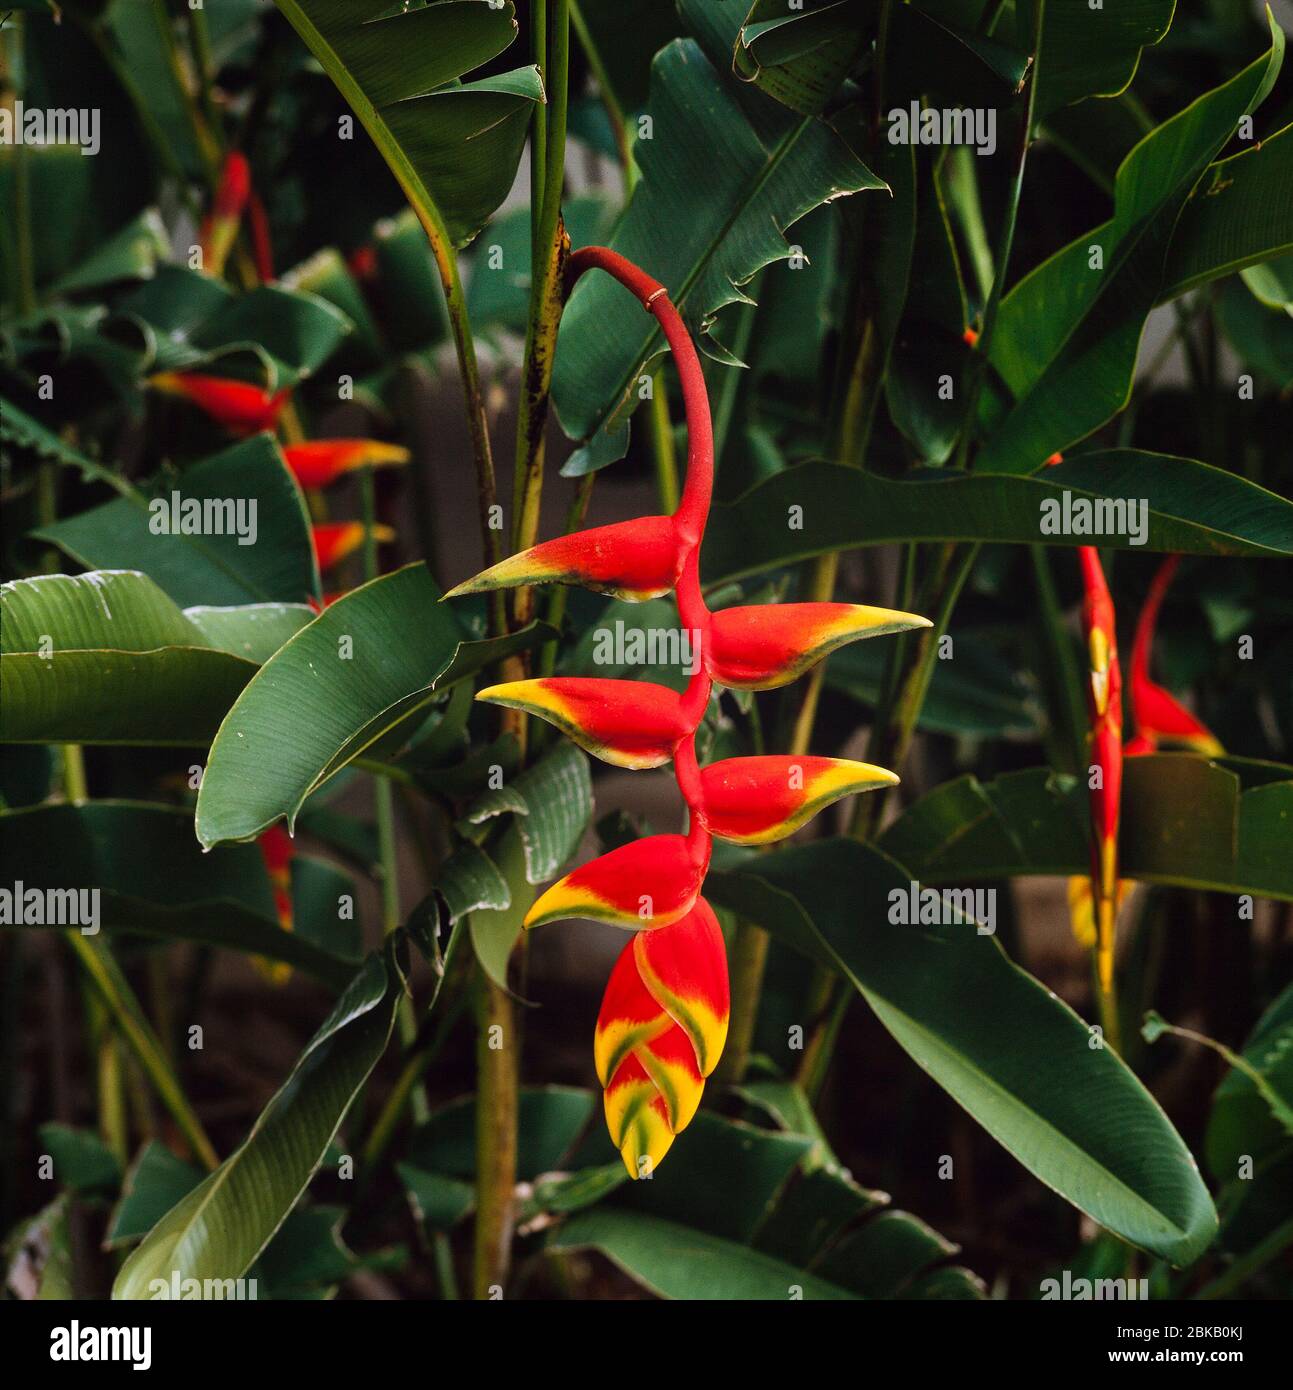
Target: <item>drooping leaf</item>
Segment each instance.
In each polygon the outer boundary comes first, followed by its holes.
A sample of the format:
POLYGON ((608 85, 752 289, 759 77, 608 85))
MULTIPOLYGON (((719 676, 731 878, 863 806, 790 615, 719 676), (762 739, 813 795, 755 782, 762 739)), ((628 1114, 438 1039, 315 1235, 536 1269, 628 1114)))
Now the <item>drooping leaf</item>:
POLYGON ((144 574, 133 571, 97 571, 81 576, 51 575, 16 581, 0 588, 3 629, 0 640, 0 741, 204 745, 270 648, 286 634, 299 630, 310 617, 309 608, 291 605, 183 612, 144 574))
POLYGON ((154 485, 152 498, 136 492, 42 528, 33 534, 50 541, 90 569, 143 571, 180 606, 297 603, 320 597, 319 580, 304 499, 274 440, 266 434, 241 442, 191 467, 178 476, 164 474, 154 485))
POLYGON ((1044 6, 1041 32, 1036 49, 1036 76, 1035 117, 1039 122, 1058 108, 1091 96, 1112 97, 1122 92, 1135 76, 1142 48, 1160 42, 1172 22, 1176 0, 1124 0, 1119 5, 1093 9, 1084 4, 1052 0, 1044 6))
POLYGON ((1283 58, 1284 36, 1272 19, 1272 47, 1228 82, 1204 95, 1156 129, 1131 151, 1118 171, 1114 218, 1076 239, 1023 278, 1002 301, 989 356, 1011 396, 980 450, 977 466, 985 472, 1030 473, 1113 416, 1127 400, 1145 319, 1159 295, 1172 228, 1197 182, 1236 129, 1238 120, 1261 104, 1277 77, 1283 58))
POLYGON ((1094 542, 1111 549, 1129 549, 1141 499, 1145 502, 1143 548, 1157 552, 1273 557, 1293 554, 1293 503, 1231 473, 1197 461, 1134 450, 1112 449, 1077 455, 1032 477, 922 470, 899 480, 818 461, 774 475, 734 502, 714 507, 702 556, 704 581, 717 583, 838 549, 908 540, 954 540, 1078 546, 1094 542), (1065 492, 1071 507, 1103 508, 1113 522, 1103 535, 1076 534, 1072 526, 1043 531, 1047 517, 1063 518, 1065 492), (792 506, 802 508, 802 526, 793 529, 786 524, 792 506))
MULTIPOLYGON (((908 1213, 886 1209, 887 1195, 862 1189, 843 1173, 820 1167, 811 1135, 754 1128, 702 1111, 649 1182, 623 1184, 606 1200, 573 1216, 556 1229, 549 1246, 559 1249, 595 1247, 659 1297, 702 1300, 769 1299, 847 1300, 872 1297, 917 1296, 916 1281, 954 1254, 957 1248, 908 1213)), ((982 1285, 962 1270, 962 1297, 982 1297, 982 1285)), ((600 1136, 577 1156, 581 1165, 594 1162, 605 1142, 600 1136)))
POLYGON ((1293 252, 1293 126, 1288 126, 1250 149, 1211 165, 1186 204, 1172 234, 1159 300, 1167 301, 1222 276, 1293 252))
POLYGON ((564 739, 532 766, 497 790, 484 792, 466 812, 464 820, 476 826, 500 814, 511 813, 517 817, 516 826, 525 846, 525 875, 530 884, 545 883, 554 878, 578 846, 592 812, 592 790, 586 755, 564 739))
POLYGON ((157 1279, 240 1279, 282 1225, 316 1171, 354 1099, 386 1047, 405 984, 394 950, 368 959, 300 1057, 287 1080, 262 1112, 245 1141, 230 1157, 162 1217, 124 1264, 113 1286, 114 1299, 148 1299, 157 1279))
MULTIPOLYGON (((799 117, 717 72, 695 41, 679 40, 662 50, 653 66, 651 102, 652 138, 635 146, 642 178, 610 244, 666 286, 683 315, 705 335, 719 309, 744 298, 739 288, 761 268, 790 254, 784 231, 818 205, 854 191, 882 186, 830 127, 811 117, 799 117), (755 120, 743 108, 753 100, 760 103, 755 120)), ((660 351, 661 339, 651 318, 606 276, 589 274, 578 285, 562 318, 553 384, 554 402, 567 433, 597 452, 599 463, 613 462, 627 445, 621 410, 643 364, 660 351), (619 450, 604 448, 605 436, 615 436, 619 450)), ((578 452, 571 466, 586 472, 578 452)))
POLYGON ((439 689, 542 638, 534 627, 497 641, 471 641, 449 607, 439 603, 440 591, 423 565, 416 563, 365 584, 336 601, 267 661, 225 718, 213 743, 198 800, 196 826, 203 845, 252 838, 282 816, 291 825, 309 793, 401 723, 428 706, 439 689))
POLYGON ((354 966, 304 932, 284 932, 279 924, 261 853, 254 845, 224 846, 204 855, 194 836, 191 812, 176 807, 124 801, 96 800, 78 806, 63 804, 30 807, 0 814, 0 846, 7 862, 22 866, 23 881, 29 889, 99 890, 99 926, 105 933, 133 933, 165 941, 187 940, 281 961, 339 990, 352 976, 354 966))
POLYGON ((770 855, 732 872, 711 874, 706 893, 772 931, 825 967, 839 972, 861 992, 902 1047, 1030 1171, 1076 1206, 1132 1243, 1181 1265, 1193 1261, 1215 1234, 1217 1217, 1188 1150, 1150 1094, 1109 1049, 1091 1047, 1089 1030, 1076 1015, 1006 957, 999 945, 967 921, 941 926, 895 924, 890 916, 895 894, 907 900, 913 873, 875 849, 846 840, 830 840, 770 855))
POLYGON ((415 8, 392 7, 383 0, 276 0, 280 8, 344 96, 388 163, 414 207, 441 221, 454 245, 466 243, 500 204, 511 186, 535 103, 544 99, 537 68, 529 68, 466 82, 458 80, 510 45, 517 30, 512 3, 493 4, 488 0, 448 0, 415 8))

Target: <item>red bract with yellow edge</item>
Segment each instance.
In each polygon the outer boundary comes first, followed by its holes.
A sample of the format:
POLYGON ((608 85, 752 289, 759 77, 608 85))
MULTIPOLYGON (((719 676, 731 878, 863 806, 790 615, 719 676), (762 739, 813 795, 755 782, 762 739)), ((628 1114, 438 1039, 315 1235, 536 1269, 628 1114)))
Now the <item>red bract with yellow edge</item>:
POLYGON ((376 440, 343 438, 312 441, 286 447, 283 452, 289 467, 300 484, 308 489, 327 486, 345 474, 366 466, 373 467, 405 465, 411 456, 405 447, 376 440))
POLYGON ((250 383, 193 372, 163 372, 150 377, 149 384, 158 391, 183 398, 235 435, 246 436, 275 428, 278 417, 289 396, 286 390, 273 395, 250 383))
MULTIPOLYGON (((352 521, 314 524, 311 529, 312 539, 320 571, 326 573, 356 551, 363 543, 366 532, 364 523, 352 521)), ((378 523, 372 529, 375 541, 379 543, 388 543, 394 539, 395 533, 391 527, 378 523)))
POLYGON ((594 1051, 609 1131, 631 1177, 647 1177, 694 1115, 725 1043, 730 1006, 723 936, 714 912, 701 895, 715 835, 742 843, 762 843, 790 835, 820 809, 843 796, 897 782, 893 773, 864 764, 824 757, 758 757, 729 759, 700 769, 694 740, 715 683, 757 691, 787 684, 837 647, 858 638, 929 625, 915 615, 851 604, 813 603, 733 608, 711 615, 700 587, 699 558, 713 487, 713 434, 703 372, 694 346, 664 287, 612 250, 588 246, 570 256, 567 286, 594 267, 612 275, 655 317, 673 354, 685 405, 689 452, 685 485, 676 512, 573 533, 512 556, 453 589, 445 597, 550 581, 567 582, 637 601, 674 591, 681 625, 699 644, 698 660, 681 695, 661 686, 625 680, 566 677, 508 682, 482 690, 476 698, 527 711, 551 722, 586 750, 612 764, 633 769, 656 767, 670 760, 690 819, 687 834, 651 836, 626 844, 577 868, 541 894, 524 919, 526 929, 569 916, 605 921, 634 931, 612 971, 597 1024, 594 1051))

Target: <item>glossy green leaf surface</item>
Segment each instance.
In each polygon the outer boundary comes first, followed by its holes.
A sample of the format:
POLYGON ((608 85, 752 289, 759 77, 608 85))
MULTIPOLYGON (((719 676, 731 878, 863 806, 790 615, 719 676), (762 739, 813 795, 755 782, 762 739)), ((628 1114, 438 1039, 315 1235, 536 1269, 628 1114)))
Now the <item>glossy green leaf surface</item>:
POLYGON ((320 597, 319 580, 303 496, 272 437, 261 434, 155 483, 152 497, 134 493, 44 527, 34 534, 55 544, 89 569, 143 571, 179 605, 232 605, 279 602, 297 604, 320 597))
POLYGON ((123 1265, 112 1288, 115 1299, 145 1300, 174 1279, 224 1280, 241 1278, 284 1222, 319 1166, 352 1101, 386 1047, 405 982, 393 954, 369 958, 300 1057, 287 1080, 264 1109, 243 1144, 215 1171, 165 1214, 123 1265))
POLYGON ((716 902, 740 912, 846 978, 861 992, 902 1047, 1032 1173, 1070 1202, 1132 1243, 1181 1265, 1191 1262, 1216 1234, 1216 1215, 1193 1158, 1154 1099, 1111 1050, 1091 1047, 1088 1027, 1050 992, 1012 963, 996 943, 967 922, 944 926, 900 925, 889 918, 896 897, 908 897, 912 873, 884 854, 852 841, 830 840, 761 857, 747 868, 711 876, 706 890, 716 902))
MULTIPOLYGON (((1124 762, 1120 838, 1120 872, 1127 878, 1212 891, 1247 893, 1287 900, 1293 898, 1293 865, 1285 851, 1293 821, 1293 768, 1257 763, 1260 779, 1248 777, 1245 766, 1180 753, 1133 757, 1124 762)), ((926 883, 956 883, 1023 874, 1075 875, 1090 872, 1086 785, 1042 768, 1005 774, 986 784, 971 775, 953 780, 923 796, 881 835, 879 845, 926 883)))
POLYGON ((901 481, 818 461, 776 474, 730 504, 715 506, 701 558, 705 582, 717 583, 835 550, 905 540, 955 540, 1072 546, 1096 543, 1103 548, 1130 549, 1140 512, 1130 510, 1144 500, 1144 549, 1175 553, 1272 557, 1293 555, 1293 502, 1227 471, 1196 461, 1123 448, 1078 455, 1033 477, 922 470, 901 481), (1112 528, 1103 535, 1077 533, 1071 520, 1085 507, 1087 517, 1108 516, 1112 528), (1061 524, 1049 530, 1051 517, 1061 524))
POLYGON ((311 616, 309 608, 285 605, 183 612, 147 576, 135 571, 97 571, 78 576, 52 575, 17 581, 0 588, 3 629, 0 645, 0 741, 205 745, 262 658, 287 634, 299 630, 311 616))
POLYGON ((516 23, 511 3, 493 5, 487 0, 454 0, 405 10, 378 0, 278 0, 279 6, 341 92, 388 162, 415 207, 435 207, 455 245, 468 241, 503 200, 510 188, 535 103, 544 100, 538 72, 534 67, 467 82, 457 80, 503 51, 515 37, 516 23))
POLYGON ((428 705, 437 690, 531 643, 533 628, 499 641, 470 641, 423 564, 413 564, 357 588, 330 605, 268 661, 224 719, 213 743, 198 800, 196 827, 203 845, 252 838, 282 816, 291 824, 308 794, 409 716, 428 705))

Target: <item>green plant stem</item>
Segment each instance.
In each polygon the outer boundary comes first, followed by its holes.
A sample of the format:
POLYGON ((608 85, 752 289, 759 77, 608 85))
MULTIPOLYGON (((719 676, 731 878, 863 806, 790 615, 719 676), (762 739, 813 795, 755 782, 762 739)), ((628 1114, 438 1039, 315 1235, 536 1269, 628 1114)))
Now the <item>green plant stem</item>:
POLYGON ((127 982, 104 945, 74 929, 63 934, 104 1003, 118 1031, 140 1063, 154 1088, 196 1155, 208 1170, 214 1170, 219 1164, 218 1156, 167 1061, 160 1043, 144 1016, 127 982))
MULTIPOLYGON (((540 240, 540 230, 546 183, 547 127, 547 101, 536 102, 532 117, 530 151, 531 259, 531 286, 535 284, 542 273, 542 248, 540 240)), ((547 52, 548 0, 530 0, 530 37, 532 62, 538 69, 546 90, 548 63, 547 52)))
MULTIPOLYGON (((14 147, 14 180, 13 191, 16 247, 15 266, 15 298, 20 315, 30 313, 36 308, 36 294, 29 155, 26 142, 17 142, 14 147)), ((14 50, 21 65, 24 87, 26 82, 23 15, 14 14, 14 50)))
MULTIPOLYGON (((388 937, 400 928, 399 869, 394 820, 394 791, 389 778, 376 776, 373 783, 374 803, 379 855, 383 924, 383 934, 388 937)), ((374 469, 370 466, 361 469, 360 482, 364 528, 363 563, 365 581, 376 579, 379 570, 377 549, 374 469)), ((417 1033, 417 1023, 412 999, 406 995, 400 1000, 397 1010, 399 1032, 405 1046, 411 1045, 417 1033)), ((411 1097, 415 1115, 419 1122, 429 1114, 429 1106, 424 1092, 418 1090, 411 1097)))
POLYGON ((504 1289, 510 1263, 516 1172, 518 1099, 518 1036, 511 996, 478 968, 476 974, 477 1046, 476 1142, 476 1190, 477 1206, 474 1236, 473 1294, 476 1299, 489 1299, 495 1289, 504 1289))
POLYGON ((203 114, 186 73, 176 40, 173 24, 165 0, 153 0, 154 17, 172 79, 185 105, 210 191, 214 193, 218 186, 220 174, 220 151, 218 143, 203 114))
MULTIPOLYGON (((1023 123, 1012 176, 1008 188, 1006 208, 994 260, 995 270, 991 290, 984 308, 981 331, 971 362, 965 415, 957 455, 958 467, 966 466, 998 312, 1008 272, 1018 216, 1028 151, 1031 140, 1035 105, 1037 63, 1035 54, 1028 78, 1028 90, 1023 123)), ((1046 0, 1035 0, 1035 34, 1040 42, 1045 10, 1046 0)))
POLYGON ((88 800, 88 792, 83 753, 80 744, 62 744, 64 790, 67 800, 74 805, 80 805, 88 800))
POLYGON ((102 1138, 124 1169, 129 1157, 129 1133, 123 1080, 122 1059, 117 1038, 100 995, 86 982, 85 993, 88 1030, 97 1058, 97 1090, 99 1129, 102 1138))
POLYGON ((679 496, 678 467, 664 368, 662 363, 652 374, 652 393, 648 418, 657 492, 662 513, 672 514, 678 506, 679 496))
POLYGON ((632 144, 624 111, 615 94, 601 53, 597 48, 576 0, 570 0, 570 18, 597 84, 600 96, 607 115, 624 173, 626 194, 631 194, 637 180, 637 172, 632 156, 632 144))
POLYGON ((730 951, 730 979, 731 1009, 728 1034, 723 1055, 716 1069, 714 1094, 724 1087, 739 1084, 743 1077, 752 1045, 769 945, 768 932, 741 918, 737 923, 730 951))
POLYGON ((206 15, 203 8, 188 10, 187 20, 192 59, 201 108, 208 125, 213 132, 219 132, 221 125, 220 114, 215 105, 211 91, 214 73, 206 15))
MULTIPOLYGON (((518 413, 513 494, 512 550, 527 549, 537 541, 544 472, 544 440, 557 335, 562 305, 562 272, 567 241, 561 219, 561 202, 564 182, 568 97, 569 33, 569 0, 554 0, 543 78, 548 99, 541 205, 531 207, 533 248, 531 291, 518 413)), ((515 591, 513 612, 517 625, 523 625, 533 615, 533 589, 527 586, 515 591)))

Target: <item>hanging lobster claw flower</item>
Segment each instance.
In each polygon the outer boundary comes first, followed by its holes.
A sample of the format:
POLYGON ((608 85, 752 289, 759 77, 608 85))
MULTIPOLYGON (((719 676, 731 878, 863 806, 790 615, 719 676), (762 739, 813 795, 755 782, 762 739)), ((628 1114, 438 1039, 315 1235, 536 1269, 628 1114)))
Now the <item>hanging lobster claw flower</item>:
POLYGON ((156 390, 186 399, 233 434, 243 436, 274 429, 279 415, 290 393, 285 390, 273 395, 250 383, 193 372, 163 372, 150 377, 149 384, 156 390))
POLYGON ((325 487, 344 474, 366 466, 372 467, 408 464, 410 451, 402 446, 369 439, 327 439, 288 446, 282 449, 288 465, 300 484, 306 488, 325 487))
POLYGON ((594 1055, 602 1085, 608 1128, 632 1178, 647 1175, 694 1116, 702 1098, 704 1079, 718 1062, 726 1036, 730 1003, 724 942, 716 919, 705 899, 698 899, 693 910, 671 926, 636 934, 617 959, 603 999, 595 1034, 594 1055))
POLYGON ((443 597, 448 598, 503 588, 553 582, 573 584, 636 602, 669 593, 677 581, 684 556, 672 517, 650 516, 581 531, 547 541, 507 558, 447 592, 443 597))
POLYGON ((730 1012, 730 994, 725 942, 713 909, 704 897, 698 897, 692 911, 668 928, 635 933, 631 941, 638 973, 649 992, 690 1039, 702 1077, 710 1075, 721 1057, 726 1041, 730 1012))
POLYGON ((479 692, 475 699, 525 711, 553 724, 580 747, 609 764, 636 770, 658 767, 669 761, 679 740, 691 732, 686 723, 680 696, 669 688, 648 682, 584 677, 550 677, 509 682, 489 687, 479 692))
POLYGON ((1162 741, 1183 745, 1207 756, 1218 756, 1225 750, 1210 730, 1166 689, 1152 680, 1149 671, 1156 628, 1162 602, 1175 574, 1180 556, 1166 557, 1156 574, 1137 622, 1130 664, 1130 695, 1136 734, 1123 750, 1129 757, 1154 751, 1162 741))
POLYGON ((251 192, 250 168, 244 155, 237 150, 229 152, 224 161, 210 215, 204 222, 200 236, 203 271, 214 276, 220 276, 236 238, 243 211, 251 192))
POLYGON ((769 843, 791 835, 825 807, 847 795, 898 784, 899 778, 891 771, 872 765, 834 757, 780 755, 731 758, 705 766, 700 773, 709 830, 721 838, 743 844, 769 843))
MULTIPOLYGON (((311 527, 312 538, 320 571, 325 573, 353 553, 362 545, 365 534, 365 524, 355 521, 316 524, 311 527)), ((378 523, 372 528, 377 543, 388 543, 396 538, 392 527, 378 523)))
POLYGON ((789 684, 838 647, 862 638, 931 626, 928 619, 908 613, 862 605, 825 602, 742 606, 713 613, 711 637, 705 653, 708 671, 716 683, 736 689, 767 690, 789 684))
POLYGON ((709 863, 709 840, 703 836, 697 848, 683 835, 659 835, 646 837, 614 849, 573 871, 544 892, 531 907, 522 925, 531 928, 565 918, 582 918, 604 921, 632 929, 657 929, 675 922, 693 908, 709 863))

